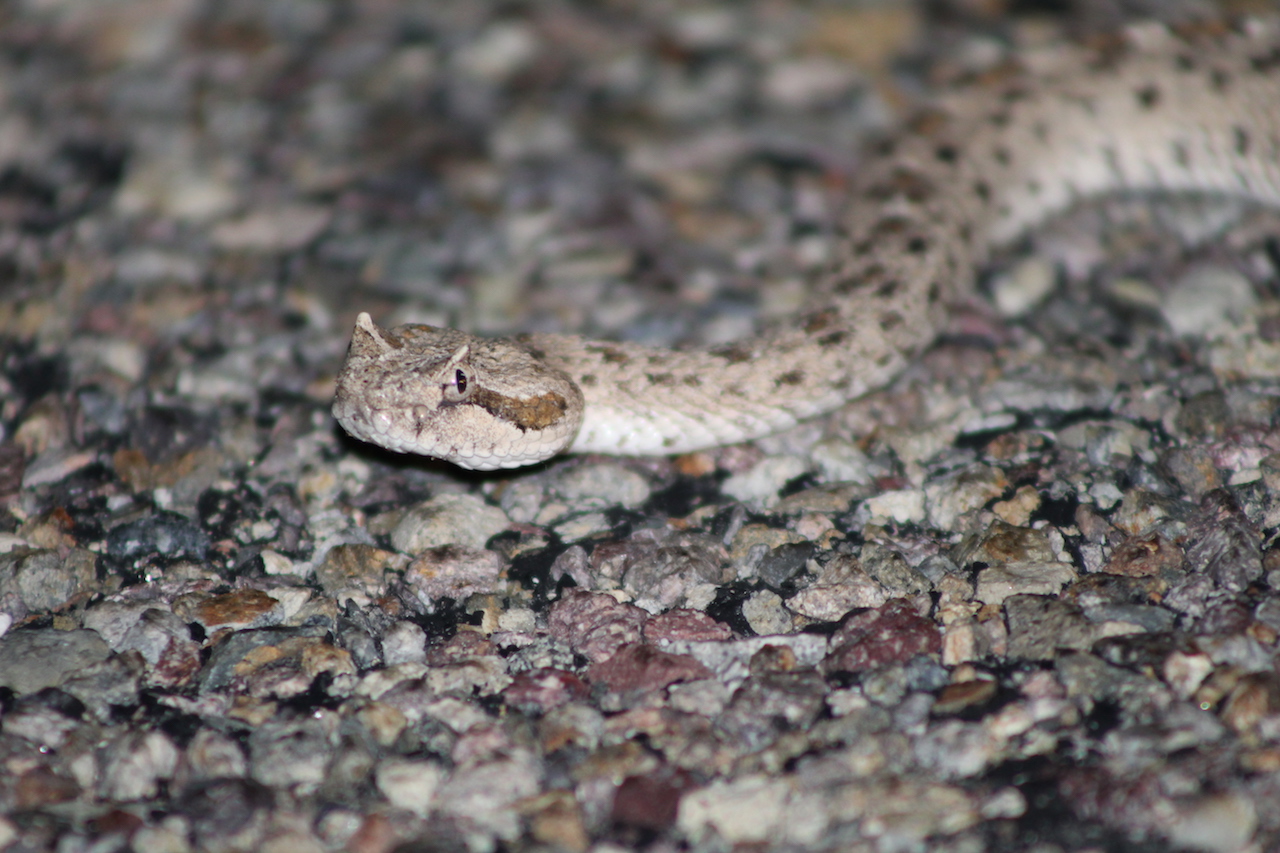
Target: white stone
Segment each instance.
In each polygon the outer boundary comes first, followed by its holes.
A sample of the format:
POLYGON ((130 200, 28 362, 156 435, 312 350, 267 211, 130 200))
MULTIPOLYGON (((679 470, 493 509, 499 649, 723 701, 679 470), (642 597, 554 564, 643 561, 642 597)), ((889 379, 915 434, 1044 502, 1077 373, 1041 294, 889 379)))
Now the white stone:
POLYGON ((992 299, 1001 315, 1008 318, 1020 317, 1034 308, 1052 292, 1056 284, 1056 272, 1052 264, 1043 259, 1032 257, 1017 264, 1007 273, 996 277, 992 284, 992 299))
POLYGON ((990 567, 979 572, 976 584, 975 598, 986 604, 1000 604, 1010 596, 1018 594, 1055 595, 1067 584, 1074 580, 1077 575, 1071 564, 1056 562, 1012 563, 990 567))
POLYGON ((148 799, 155 796, 159 789, 159 781, 172 778, 178 759, 178 750, 169 738, 160 732, 150 732, 140 736, 126 735, 110 749, 111 757, 102 769, 101 796, 108 800, 132 801, 148 799))
POLYGON ((883 492, 866 500, 864 506, 873 518, 890 519, 900 524, 924 522, 926 515, 926 498, 925 491, 921 489, 903 489, 883 492))
POLYGON ((864 452, 851 442, 835 440, 825 440, 815 445, 811 452, 811 456, 821 475, 823 481, 828 483, 847 482, 866 485, 871 482, 870 461, 864 452))
POLYGON ((651 490, 648 479, 622 465, 610 463, 602 463, 571 469, 557 479, 555 487, 560 496, 577 507, 583 509, 621 505, 627 508, 635 508, 648 500, 651 490))
POLYGON ((762 92, 765 98, 775 106, 793 109, 809 108, 834 101, 845 96, 854 88, 859 78, 857 71, 849 64, 830 57, 812 56, 775 63, 767 72, 762 83, 762 92))
POLYGON ((424 663, 405 663, 378 670, 372 671, 365 675, 358 684, 355 693, 375 700, 400 683, 406 680, 421 678, 428 671, 424 663))
POLYGON ((1194 802, 1181 805, 1168 832, 1169 840, 1179 847, 1214 853, 1239 853, 1256 848, 1248 847, 1258 823, 1255 805, 1246 797, 1233 792, 1205 796, 1194 802))
POLYGON ((385 664, 389 666, 404 663, 424 663, 426 659, 426 631, 420 626, 410 621, 399 621, 389 627, 383 635, 382 644, 385 664))
POLYGON ((756 634, 762 636, 789 633, 793 626, 792 616, 783 608, 782 599, 776 594, 768 590, 761 590, 753 595, 742 604, 742 614, 756 634))
POLYGON ((759 503, 767 506, 775 502, 779 491, 788 482, 804 474, 808 469, 808 463, 798 456, 771 456, 763 460, 747 472, 731 476, 724 483, 721 490, 725 494, 743 503, 759 503))
POLYGON ((1162 310, 1166 320, 1175 333, 1185 336, 1200 336, 1231 319, 1238 320, 1257 304, 1257 298, 1248 279, 1234 270, 1217 266, 1201 266, 1189 272, 1180 279, 1166 297, 1162 310))
POLYGON ((264 549, 260 554, 263 561, 265 573, 269 575, 295 575, 305 573, 308 564, 302 563, 296 563, 291 559, 271 549, 264 549))
POLYGON ((677 828, 696 845, 712 836, 718 836, 730 845, 783 844, 803 845, 815 843, 827 829, 828 817, 822 803, 795 790, 787 779, 753 775, 725 781, 718 780, 686 795, 680 801, 677 820, 677 828))
POLYGON ((500 82, 523 68, 535 59, 539 48, 539 41, 532 27, 522 22, 511 21, 492 24, 472 42, 457 53, 455 58, 460 69, 473 76, 489 82, 500 82))
POLYGON ((445 776, 444 770, 437 764, 425 761, 389 758, 382 761, 375 772, 375 782, 379 791, 394 806, 425 817, 431 809, 439 787, 445 776))
POLYGON ((525 608, 511 608, 499 614, 498 623, 500 630, 512 632, 533 633, 536 629, 536 615, 533 610, 525 608))
POLYGON ((489 505, 481 497, 471 494, 443 494, 408 509, 391 534, 391 542, 397 550, 407 554, 416 554, 431 548, 447 544, 455 544, 477 549, 483 548, 487 540, 510 525, 507 516, 500 508, 489 505))

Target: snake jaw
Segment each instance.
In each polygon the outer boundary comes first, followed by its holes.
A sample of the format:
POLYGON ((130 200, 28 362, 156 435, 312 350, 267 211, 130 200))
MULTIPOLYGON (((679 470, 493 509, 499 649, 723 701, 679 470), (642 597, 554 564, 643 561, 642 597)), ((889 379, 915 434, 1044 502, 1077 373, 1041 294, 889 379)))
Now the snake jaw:
POLYGON ((379 328, 365 312, 356 321, 347 358, 338 377, 332 412, 348 434, 396 452, 431 456, 477 471, 530 465, 564 451, 574 439, 582 420, 582 392, 564 373, 540 362, 528 348, 511 340, 478 338, 458 331, 422 325, 405 325, 390 329, 379 328))

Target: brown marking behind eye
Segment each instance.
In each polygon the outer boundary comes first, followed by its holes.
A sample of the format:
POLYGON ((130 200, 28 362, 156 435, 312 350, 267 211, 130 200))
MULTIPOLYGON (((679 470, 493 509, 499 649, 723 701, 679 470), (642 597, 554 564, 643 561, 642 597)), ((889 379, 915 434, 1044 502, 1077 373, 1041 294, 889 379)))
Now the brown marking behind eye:
POLYGON ((562 420, 569 405, 563 396, 554 392, 549 392, 529 398, 519 398, 502 395, 487 389, 477 389, 465 403, 479 406, 498 418, 512 423, 522 431, 544 429, 562 420))
POLYGON ((789 371, 776 377, 775 382, 776 386, 788 385, 789 386, 794 386, 802 384, 805 378, 804 372, 798 369, 789 371))

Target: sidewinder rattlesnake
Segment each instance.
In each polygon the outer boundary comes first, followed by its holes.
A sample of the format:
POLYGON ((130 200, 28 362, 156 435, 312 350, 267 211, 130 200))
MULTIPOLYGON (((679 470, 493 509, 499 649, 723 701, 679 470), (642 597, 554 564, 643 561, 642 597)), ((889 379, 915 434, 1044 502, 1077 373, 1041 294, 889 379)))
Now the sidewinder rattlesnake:
POLYGON ((542 334, 494 340, 419 324, 381 330, 362 312, 339 381, 332 413, 350 434, 388 449, 442 458, 465 468, 487 470, 531 464, 563 451, 642 455, 674 454, 761 437, 830 410, 889 381, 938 334, 948 310, 972 288, 975 269, 995 247, 1081 198, 1114 191, 1202 192, 1233 195, 1280 205, 1280 24, 1250 20, 1236 27, 1208 26, 1179 30, 1153 25, 1135 27, 1101 45, 1039 53, 949 96, 899 134, 867 154, 854 180, 835 265, 815 282, 803 311, 751 338, 725 347, 684 351, 542 334))

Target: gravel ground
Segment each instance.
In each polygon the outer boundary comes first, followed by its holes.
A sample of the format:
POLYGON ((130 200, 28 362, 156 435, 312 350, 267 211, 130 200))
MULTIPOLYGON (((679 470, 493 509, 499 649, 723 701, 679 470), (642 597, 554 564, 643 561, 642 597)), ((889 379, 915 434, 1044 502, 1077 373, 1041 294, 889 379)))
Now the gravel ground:
POLYGON ((946 80, 994 66, 1014 50, 1113 27, 1136 12, 1195 13, 1213 4, 1090 2, 1075 17, 1002 0, 912 2, 329 2, 293 0, 8 0, 0 5, 0 843, 2 851, 354 851, 1212 851, 1280 849, 1280 547, 1280 274, 1280 218, 1223 201, 1107 199, 1052 222, 989 271, 986 292, 902 381, 826 419, 758 443, 672 459, 565 458, 523 473, 482 476, 382 453, 342 436, 326 411, 355 311, 484 331, 579 330, 654 343, 725 342, 790 309, 831 252, 831 227, 861 139, 898 121, 946 80))

